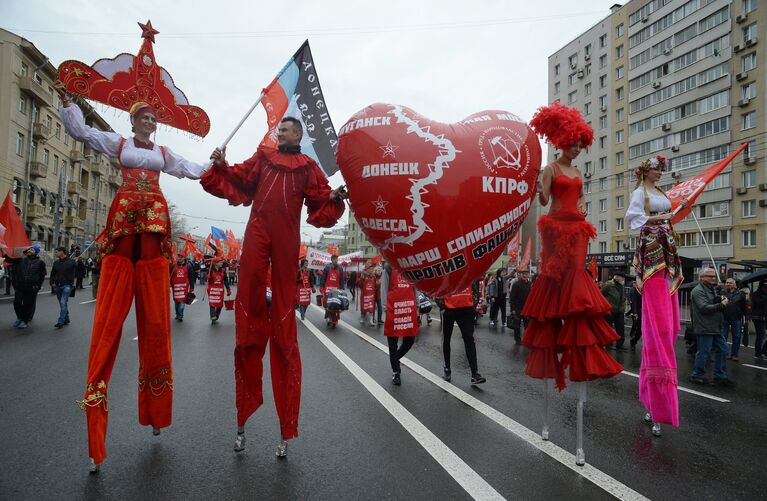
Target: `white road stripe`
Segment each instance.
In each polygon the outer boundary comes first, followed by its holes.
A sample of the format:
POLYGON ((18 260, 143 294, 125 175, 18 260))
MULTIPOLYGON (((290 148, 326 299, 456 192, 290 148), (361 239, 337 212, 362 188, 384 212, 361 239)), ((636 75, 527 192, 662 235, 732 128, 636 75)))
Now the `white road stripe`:
POLYGON ((349 371, 415 439, 460 486, 473 498, 479 500, 504 500, 502 496, 402 405, 376 382, 347 355, 331 341, 316 327, 307 320, 302 322, 315 336, 349 371))
POLYGON ((744 363, 745 364, 740 364, 747 367, 749 367, 754 368, 767 371, 767 367, 758 366, 744 363))
POLYGON ((82 305, 84 304, 87 304, 92 303, 96 301, 96 299, 94 299, 87 301, 78 303, 82 305))
MULTIPOLYGON (((680 386, 678 386, 678 390, 713 400, 722 403, 729 403, 732 401, 718 397, 680 386)), ((640 377, 641 375, 630 372, 624 370, 622 373, 636 378, 640 377)))
MULTIPOLYGON (((575 456, 549 441, 544 441, 537 432, 532 431, 509 417, 453 385, 446 382, 440 377, 405 357, 401 359, 401 363, 464 403, 470 406, 518 437, 593 483, 619 499, 623 500, 650 501, 646 497, 598 469, 588 464, 581 467, 575 464, 575 456)), ((363 332, 355 328, 341 319, 338 324, 388 355, 388 348, 363 332)))

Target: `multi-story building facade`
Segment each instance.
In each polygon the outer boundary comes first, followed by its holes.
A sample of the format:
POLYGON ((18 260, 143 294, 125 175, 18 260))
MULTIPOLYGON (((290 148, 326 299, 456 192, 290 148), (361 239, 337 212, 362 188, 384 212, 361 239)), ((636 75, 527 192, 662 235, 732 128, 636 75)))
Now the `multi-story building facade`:
MULTIPOLYGON (((663 154, 668 160, 670 170, 660 183, 665 190, 723 159, 745 141, 750 145, 699 197, 694 212, 718 265, 732 260, 765 259, 767 252, 767 166, 765 151, 767 142, 765 39, 767 4, 754 0, 632 0, 623 6, 613 5, 610 15, 549 57, 549 98, 579 108, 595 130, 595 144, 578 159, 586 178, 584 185, 589 219, 597 227, 598 237, 588 251, 593 254, 625 254, 635 248, 636 238, 625 225, 624 216, 636 182, 632 172, 646 158, 663 154), (596 58, 600 61, 596 72, 585 67, 596 58), (598 81, 599 93, 586 90, 598 81), (584 60, 591 49, 590 61, 584 60)), ((690 216, 675 226, 680 236, 680 255, 693 259, 710 260, 694 218, 690 216)), ((552 160, 556 153, 550 149, 549 155, 552 160)))
MULTIPOLYGON (((30 240, 41 243, 48 252, 57 245, 69 246, 72 242, 83 246, 104 228, 109 207, 121 182, 118 166, 107 157, 89 149, 66 134, 57 112, 60 102, 52 87, 56 77, 56 70, 42 53, 29 41, 0 28, 0 197, 10 192, 12 200, 19 210, 30 240)), ((86 121, 90 126, 103 130, 111 130, 108 124, 87 103, 81 102, 86 121)))

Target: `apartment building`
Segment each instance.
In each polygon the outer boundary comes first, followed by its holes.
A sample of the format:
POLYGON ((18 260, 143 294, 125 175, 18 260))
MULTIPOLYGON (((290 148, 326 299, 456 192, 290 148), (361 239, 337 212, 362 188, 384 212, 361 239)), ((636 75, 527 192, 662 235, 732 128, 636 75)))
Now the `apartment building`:
MULTIPOLYGON (((38 242, 48 251, 58 245, 68 246, 72 243, 87 245, 104 227, 109 207, 121 182, 119 167, 107 157, 89 149, 66 134, 58 115, 59 98, 52 88, 56 77, 56 69, 42 53, 30 41, 0 28, 0 197, 10 192, 31 241, 38 242)), ((103 131, 112 129, 87 103, 80 103, 88 124, 103 131)))
MULTIPOLYGON (((669 161, 670 170, 660 182, 665 189, 698 173, 722 159, 746 141, 750 146, 702 193, 695 207, 695 215, 717 264, 735 260, 765 259, 767 252, 767 165, 765 158, 767 119, 764 113, 767 69, 764 49, 767 3, 756 0, 633 0, 624 5, 612 5, 610 15, 549 57, 549 99, 578 107, 595 129, 595 144, 578 159, 585 176, 584 191, 587 197, 588 219, 597 227, 598 237, 588 251, 593 255, 611 258, 604 261, 624 264, 626 256, 636 247, 636 237, 624 224, 625 213, 635 182, 633 171, 646 158, 663 154, 669 161), (599 60, 596 70, 586 66, 599 60), (599 85, 597 94, 592 91, 596 81, 599 85)), ((675 227, 680 236, 680 255, 697 260, 710 260, 694 218, 690 216, 675 227)), ((550 161, 555 158, 555 151, 549 150, 550 161)))

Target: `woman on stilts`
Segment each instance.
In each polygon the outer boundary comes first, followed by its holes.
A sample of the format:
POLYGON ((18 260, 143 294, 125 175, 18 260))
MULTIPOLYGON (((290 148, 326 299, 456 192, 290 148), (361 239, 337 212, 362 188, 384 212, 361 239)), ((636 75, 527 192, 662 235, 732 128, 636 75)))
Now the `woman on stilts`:
POLYGON ((169 264, 173 255, 168 205, 159 187, 160 171, 181 178, 199 179, 208 164, 193 163, 151 140, 159 122, 203 136, 210 129, 207 116, 202 109, 183 103, 176 103, 173 91, 168 88, 155 61, 152 46, 156 32, 148 22, 141 25, 144 39, 138 55, 133 57, 118 81, 104 80, 98 69, 114 71, 114 65, 126 63, 125 58, 90 67, 76 61, 65 61, 59 68, 60 81, 55 84, 63 105, 59 111, 67 133, 90 148, 118 160, 123 179, 109 211, 104 231, 97 238, 102 262, 88 363, 86 392, 79 404, 86 411, 91 472, 95 474, 106 457, 105 439, 108 419, 108 388, 124 324, 134 298, 139 352, 138 391, 138 417, 140 425, 151 426, 155 436, 172 422, 172 398, 174 379, 171 361, 170 315, 169 294, 170 287, 169 264), (68 90, 111 106, 128 111, 135 136, 127 139, 116 133, 97 130, 86 124, 80 107, 72 104, 68 90))
POLYGON ((632 231, 639 231, 639 239, 633 262, 636 278, 636 287, 642 296, 641 315, 641 328, 643 339, 639 387, 639 399, 647 410, 644 420, 652 426, 652 434, 657 437, 661 437, 661 423, 679 426, 677 365, 674 344, 680 330, 679 302, 676 291, 683 280, 680 257, 677 252, 676 235, 671 224, 673 214, 671 210, 672 204, 663 191, 655 187, 666 167, 666 159, 662 156, 657 156, 643 162, 635 171, 638 186, 632 193, 626 216, 627 223, 632 231))

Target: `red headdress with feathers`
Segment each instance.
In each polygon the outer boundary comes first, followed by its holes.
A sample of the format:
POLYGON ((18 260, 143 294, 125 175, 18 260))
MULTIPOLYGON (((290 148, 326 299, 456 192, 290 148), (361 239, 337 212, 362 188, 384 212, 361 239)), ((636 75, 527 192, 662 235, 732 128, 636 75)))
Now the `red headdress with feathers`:
POLYGON ((112 59, 100 59, 90 66, 78 61, 71 60, 63 62, 58 68, 58 77, 65 85, 67 91, 118 109, 129 112, 133 116, 149 107, 157 118, 157 122, 203 137, 209 132, 210 122, 206 112, 197 106, 190 105, 184 93, 176 87, 170 74, 156 62, 153 51, 154 35, 158 34, 149 21, 145 24, 138 23, 142 30, 143 43, 137 55, 122 53, 112 59))
POLYGON ((584 120, 579 110, 565 106, 555 101, 552 105, 539 108, 531 120, 529 124, 537 134, 545 137, 546 141, 556 148, 562 150, 572 145, 580 143, 583 148, 587 148, 592 144, 594 135, 593 129, 584 120))

